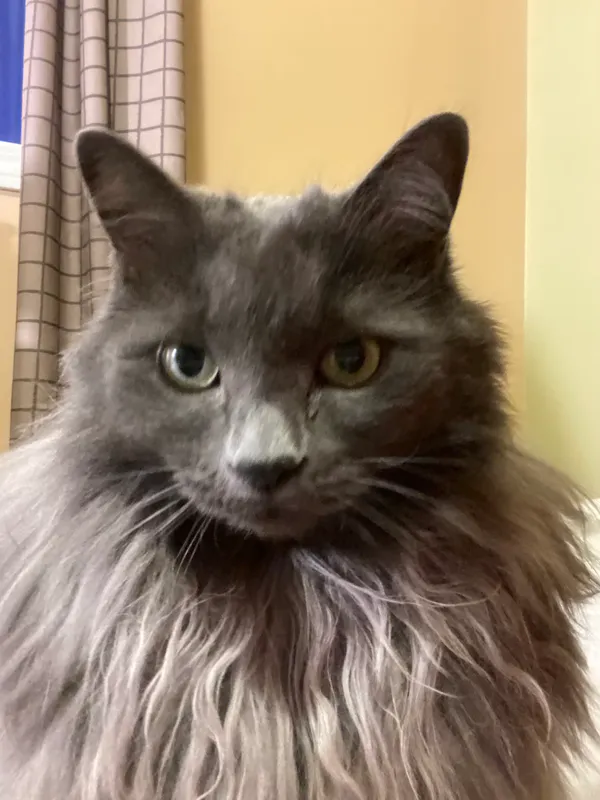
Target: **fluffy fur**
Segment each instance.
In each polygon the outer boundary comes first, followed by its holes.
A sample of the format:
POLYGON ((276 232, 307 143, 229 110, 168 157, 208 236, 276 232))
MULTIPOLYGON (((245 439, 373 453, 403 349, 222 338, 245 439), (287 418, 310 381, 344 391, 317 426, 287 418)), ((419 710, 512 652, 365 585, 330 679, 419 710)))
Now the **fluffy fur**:
POLYGON ((0 795, 18 800, 567 800, 564 770, 590 731, 584 663, 573 627, 577 606, 594 589, 579 537, 584 521, 579 494, 559 475, 525 455, 513 443, 504 402, 499 337, 485 310, 464 298, 452 275, 446 240, 466 161, 466 129, 460 119, 444 114, 411 131, 356 189, 336 197, 315 191, 302 199, 252 202, 183 193, 123 142, 96 130, 78 142, 83 175, 117 252, 116 278, 103 313, 85 332, 66 362, 66 391, 59 410, 30 441, 1 459, 0 476, 2 552, 0 605, 0 795), (280 402, 308 440, 306 471, 289 485, 266 518, 222 469, 223 439, 265 399, 280 402), (357 305, 363 330, 384 330, 392 345, 381 376, 366 388, 345 394, 302 382, 323 329, 352 327, 357 305), (189 339, 198 327, 222 366, 224 398, 182 395, 163 385, 147 352, 174 332, 189 339))

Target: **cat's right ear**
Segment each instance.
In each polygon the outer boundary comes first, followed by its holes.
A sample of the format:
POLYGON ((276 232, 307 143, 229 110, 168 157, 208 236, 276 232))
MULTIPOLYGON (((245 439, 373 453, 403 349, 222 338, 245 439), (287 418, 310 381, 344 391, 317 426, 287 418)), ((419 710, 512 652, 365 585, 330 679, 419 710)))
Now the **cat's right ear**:
POLYGON ((90 199, 117 254, 118 262, 125 274, 125 278, 138 279, 154 261, 161 259, 174 244, 188 238, 192 222, 193 206, 186 193, 146 156, 118 135, 104 128, 90 127, 80 131, 75 140, 75 152, 80 171, 90 199))

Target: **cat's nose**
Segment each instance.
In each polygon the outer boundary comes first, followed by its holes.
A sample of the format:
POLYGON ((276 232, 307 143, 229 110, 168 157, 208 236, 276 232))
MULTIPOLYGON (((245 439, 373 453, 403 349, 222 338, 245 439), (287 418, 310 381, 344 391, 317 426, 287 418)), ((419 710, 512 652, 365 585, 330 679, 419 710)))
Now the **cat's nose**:
POLYGON ((300 471, 304 461, 291 457, 282 457, 267 461, 242 461, 235 464, 234 472, 256 491, 265 492, 273 492, 284 484, 300 471))
POLYGON ((275 404, 264 401, 242 409, 244 413, 239 415, 238 420, 233 424, 226 442, 225 451, 225 462, 230 471, 255 491, 264 492, 273 492, 295 476, 305 462, 306 450, 301 428, 275 404))

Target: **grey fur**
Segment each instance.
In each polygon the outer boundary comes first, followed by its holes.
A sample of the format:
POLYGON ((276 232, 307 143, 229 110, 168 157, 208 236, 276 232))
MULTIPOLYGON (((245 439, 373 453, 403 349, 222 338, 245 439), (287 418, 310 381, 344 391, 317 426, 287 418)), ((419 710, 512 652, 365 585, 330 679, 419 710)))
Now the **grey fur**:
POLYGON ((2 567, 0 584, 0 796, 15 800, 199 800, 567 800, 564 770, 591 729, 584 667, 572 616, 594 585, 575 529, 584 522, 579 492, 514 446, 506 413, 500 338, 486 310, 464 297, 453 276, 447 240, 467 157, 467 126, 455 115, 440 115, 409 132, 356 188, 333 196, 315 188, 299 198, 244 200, 181 189, 130 147, 106 131, 82 132, 77 144, 83 178, 115 247, 115 278, 105 307, 65 359, 65 395, 52 420, 0 462, 2 567), (324 387, 314 380, 319 359, 327 346, 356 333, 380 336, 386 343, 382 367, 371 384, 351 392, 324 387), (206 345, 221 371, 221 384, 203 393, 178 392, 162 378, 155 359, 161 342, 206 345), (299 471, 276 493, 254 492, 236 472, 240 462, 268 462, 285 457, 295 462, 299 471))

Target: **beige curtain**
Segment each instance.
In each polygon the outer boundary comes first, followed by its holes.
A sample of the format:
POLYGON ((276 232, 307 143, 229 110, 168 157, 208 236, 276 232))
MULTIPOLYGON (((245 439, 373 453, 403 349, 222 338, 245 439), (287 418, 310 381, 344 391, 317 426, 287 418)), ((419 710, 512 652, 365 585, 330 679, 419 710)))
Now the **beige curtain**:
POLYGON ((127 136, 177 179, 185 179, 183 72, 183 0, 26 0, 22 146, 23 154, 16 338, 11 427, 12 440, 53 404, 59 380, 59 356, 70 338, 90 316, 107 282, 107 244, 95 218, 90 214, 76 169, 72 141, 79 128, 92 124, 107 126, 127 136))

